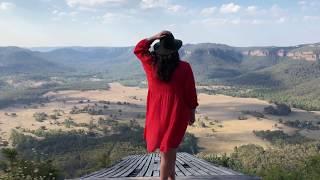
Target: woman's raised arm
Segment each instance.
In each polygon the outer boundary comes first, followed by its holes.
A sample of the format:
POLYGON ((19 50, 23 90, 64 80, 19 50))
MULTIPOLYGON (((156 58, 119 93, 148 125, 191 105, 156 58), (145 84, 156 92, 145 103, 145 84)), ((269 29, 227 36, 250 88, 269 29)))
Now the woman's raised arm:
POLYGON ((151 70, 151 63, 152 65, 153 58, 149 50, 152 43, 156 40, 160 39, 170 33, 169 31, 162 31, 162 32, 155 34, 155 35, 148 38, 142 39, 144 40, 139 41, 134 50, 134 53, 137 57, 142 63, 144 68, 147 73, 151 70))

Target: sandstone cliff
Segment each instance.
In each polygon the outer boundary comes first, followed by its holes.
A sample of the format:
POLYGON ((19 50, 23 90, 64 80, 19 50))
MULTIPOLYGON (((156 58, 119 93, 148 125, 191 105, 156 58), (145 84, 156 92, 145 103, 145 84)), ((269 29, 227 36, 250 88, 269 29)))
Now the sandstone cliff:
POLYGON ((283 57, 287 57, 291 59, 301 60, 312 61, 320 61, 320 45, 318 44, 314 44, 310 45, 302 45, 293 47, 279 48, 275 47, 271 48, 253 48, 242 52, 243 55, 248 56, 262 57, 271 56, 283 57))

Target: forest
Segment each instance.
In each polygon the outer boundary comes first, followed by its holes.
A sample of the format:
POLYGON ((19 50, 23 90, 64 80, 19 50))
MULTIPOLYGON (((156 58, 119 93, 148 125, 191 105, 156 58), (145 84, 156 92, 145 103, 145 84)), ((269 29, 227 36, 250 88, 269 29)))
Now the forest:
MULTIPOLYGON (((60 179, 80 177, 84 175, 101 169, 111 165, 128 155, 146 153, 145 144, 143 140, 143 128, 134 122, 129 124, 121 123, 113 124, 112 129, 103 135, 96 134, 93 131, 89 132, 73 130, 68 132, 62 131, 50 131, 45 133, 33 132, 36 134, 46 138, 41 139, 13 130, 11 137, 14 147, 13 149, 7 148, 2 149, 0 160, 0 167, 4 173, 0 178, 7 180, 36 179, 60 179), (25 170, 26 163, 28 167, 25 170)), ((198 153, 199 149, 197 145, 197 139, 194 135, 187 133, 178 150, 191 153, 198 153)))
POLYGON ((264 148, 255 144, 249 144, 235 147, 233 152, 229 155, 223 154, 201 153, 197 154, 197 156, 205 159, 210 162, 224 166, 247 174, 259 176, 266 180, 317 180, 320 176, 320 142, 303 138, 302 136, 297 134, 290 136, 280 131, 256 131, 255 134, 271 142, 276 147, 272 148, 264 148))

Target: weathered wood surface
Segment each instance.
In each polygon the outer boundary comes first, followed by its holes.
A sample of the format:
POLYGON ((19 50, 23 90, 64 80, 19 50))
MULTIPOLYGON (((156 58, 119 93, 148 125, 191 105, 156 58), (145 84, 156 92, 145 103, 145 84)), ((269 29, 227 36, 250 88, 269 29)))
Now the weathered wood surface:
MULTIPOLYGON (((121 161, 114 165, 110 167, 93 173, 85 176, 79 179, 88 180, 117 179, 158 179, 160 175, 160 157, 158 153, 149 153, 151 154, 137 155, 133 155, 125 157, 121 161)), ((175 170, 177 179, 205 179, 220 180, 224 179, 229 180, 242 180, 261 179, 256 177, 247 176, 235 171, 219 166, 214 165, 202 159, 196 158, 196 157, 184 152, 177 153, 177 158, 175 170)))

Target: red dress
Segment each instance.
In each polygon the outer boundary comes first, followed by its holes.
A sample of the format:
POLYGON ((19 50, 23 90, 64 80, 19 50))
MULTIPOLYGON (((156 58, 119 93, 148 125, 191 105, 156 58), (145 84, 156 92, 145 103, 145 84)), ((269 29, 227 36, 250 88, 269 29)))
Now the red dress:
POLYGON ((159 147, 161 152, 166 152, 171 148, 177 148, 181 142, 185 133, 192 113, 192 109, 195 109, 198 105, 194 76, 190 64, 184 61, 180 61, 178 66, 173 73, 170 82, 163 82, 156 77, 156 71, 152 65, 153 57, 149 51, 150 46, 153 42, 143 38, 136 46, 134 52, 135 54, 141 61, 147 77, 148 85, 148 90, 146 110, 146 119, 144 131, 144 139, 147 145, 147 152, 153 152, 159 147))

